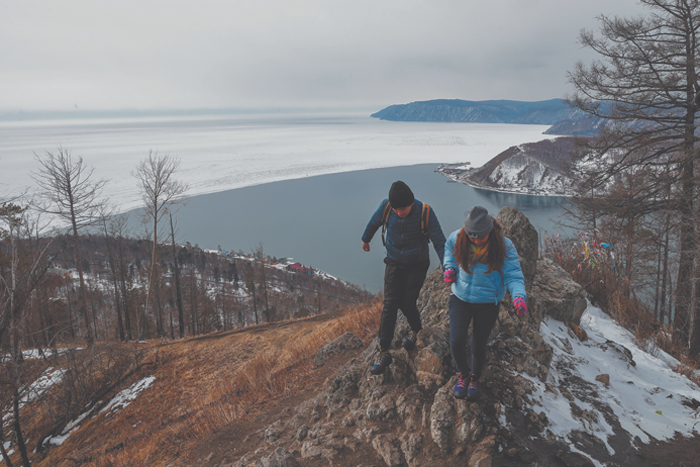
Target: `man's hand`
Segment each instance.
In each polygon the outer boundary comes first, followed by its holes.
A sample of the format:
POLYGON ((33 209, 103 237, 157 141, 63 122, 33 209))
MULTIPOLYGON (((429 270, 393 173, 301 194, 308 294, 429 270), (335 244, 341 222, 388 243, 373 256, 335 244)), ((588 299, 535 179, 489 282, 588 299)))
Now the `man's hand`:
POLYGON ((366 252, 370 252, 370 244, 365 242, 363 242, 362 245, 362 249, 366 252))

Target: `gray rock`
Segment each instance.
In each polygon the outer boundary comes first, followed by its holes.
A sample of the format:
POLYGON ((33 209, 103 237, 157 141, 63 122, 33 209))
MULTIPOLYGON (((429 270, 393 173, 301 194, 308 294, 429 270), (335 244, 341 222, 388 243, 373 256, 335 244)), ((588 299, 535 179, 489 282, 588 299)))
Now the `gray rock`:
POLYGON ((454 398, 450 389, 456 382, 456 378, 453 377, 448 384, 439 389, 435 397, 430 414, 430 433, 434 442, 445 452, 449 450, 452 444, 452 432, 455 422, 455 417, 454 398))
POLYGON ((266 457, 262 457, 259 462, 256 463, 256 467, 298 467, 299 464, 291 453, 282 448, 278 448, 272 453, 266 457))
POLYGON ((333 413, 347 406, 350 402, 352 397, 358 389, 358 382, 362 376, 364 369, 362 365, 353 365, 342 371, 331 383, 326 391, 328 396, 325 404, 329 411, 329 416, 333 413))
POLYGON ((629 349, 622 345, 610 340, 606 340, 606 341, 601 347, 605 350, 611 349, 618 354, 619 358, 626 362, 628 364, 628 368, 630 366, 636 367, 636 362, 634 361, 632 352, 629 349))
POLYGON ((562 267, 548 258, 539 259, 537 268, 538 272, 534 282, 532 294, 536 299, 536 309, 538 314, 543 317, 548 315, 563 322, 572 322, 578 324, 587 306, 587 301, 583 296, 582 289, 562 267))
POLYGON ((328 358, 334 355, 339 354, 349 349, 355 349, 360 348, 364 345, 361 339, 356 336, 352 333, 348 331, 319 349, 313 363, 316 366, 320 366, 328 358))
POLYGON ((526 293, 530 293, 537 270, 537 263, 539 243, 537 231, 524 214, 517 209, 512 207, 504 207, 499 212, 496 218, 500 225, 503 227, 504 235, 512 241, 518 253, 521 267, 525 280, 526 293))
POLYGON ((266 440, 270 443, 276 441, 284 430, 284 426, 283 426, 281 421, 278 420, 266 428, 263 434, 266 440))
POLYGON ((440 375, 444 372, 441 355, 437 355, 432 347, 425 348, 420 351, 416 357, 414 362, 416 371, 420 371, 430 373, 437 375, 440 375))
POLYGON ((366 415, 370 421, 386 421, 395 418, 396 414, 396 409, 394 401, 388 393, 378 401, 369 403, 366 410, 366 415))
POLYGON ((383 434, 376 437, 372 440, 372 445, 376 451, 389 467, 398 467, 403 465, 403 456, 399 446, 399 443, 396 437, 388 434, 383 434))
POLYGON ((468 462, 468 467, 492 467, 492 455, 495 444, 495 435, 489 435, 480 442, 476 447, 468 462))
POLYGON ((417 433, 413 433, 409 435, 405 435, 401 444, 401 449, 405 459, 409 467, 417 467, 423 464, 417 459, 422 450, 423 436, 417 433))
POLYGON ((312 457, 320 457, 322 454, 322 448, 319 440, 316 439, 303 442, 300 450, 301 456, 304 459, 312 457))

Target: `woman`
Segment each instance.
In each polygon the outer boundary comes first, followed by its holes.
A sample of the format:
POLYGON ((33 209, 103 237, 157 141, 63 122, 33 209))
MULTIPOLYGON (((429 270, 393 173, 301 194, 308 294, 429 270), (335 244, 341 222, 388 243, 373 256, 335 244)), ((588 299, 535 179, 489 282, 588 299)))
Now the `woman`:
POLYGON ((457 366, 458 380, 454 390, 454 397, 476 400, 480 393, 479 381, 485 364, 488 338, 498 317, 498 303, 504 298, 506 289, 510 292, 516 312, 521 317, 527 312, 524 279, 515 247, 509 239, 504 237, 501 226, 492 218, 484 207, 474 206, 466 215, 464 227, 452 233, 447 240, 444 252, 444 273, 445 283, 452 284, 449 304, 451 352, 457 366), (473 320, 471 346, 472 360, 471 369, 466 354, 468 328, 473 320))

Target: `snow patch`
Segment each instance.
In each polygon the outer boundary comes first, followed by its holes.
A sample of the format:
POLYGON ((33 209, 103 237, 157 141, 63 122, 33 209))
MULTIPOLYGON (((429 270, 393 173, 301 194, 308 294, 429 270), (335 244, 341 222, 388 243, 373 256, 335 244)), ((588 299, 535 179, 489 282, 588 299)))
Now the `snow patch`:
POLYGON ((118 409, 127 407, 139 394, 150 386, 155 380, 155 376, 149 376, 135 383, 128 388, 118 393, 99 413, 109 412, 107 413, 107 417, 118 410, 118 409))
POLYGON ((638 346, 632 334, 617 324, 600 309, 589 305, 581 320, 581 327, 588 333, 589 341, 582 342, 572 336, 564 323, 548 317, 541 323, 540 332, 544 340, 552 346, 554 355, 546 383, 557 388, 566 386, 574 400, 570 401, 561 394, 545 390, 545 383, 523 374, 537 388, 532 395, 532 402, 542 408, 550 422, 549 429, 557 436, 568 440, 573 430, 591 434, 605 443, 609 452, 614 453, 607 439, 615 433, 600 409, 613 412, 624 430, 644 443, 672 439, 677 433, 687 437, 697 436, 700 425, 699 413, 682 402, 690 400, 700 400, 700 387, 684 376, 672 371, 679 362, 664 351, 654 348, 651 352, 638 346), (609 374, 609 386, 596 380, 596 375, 609 374), (571 412, 575 405, 577 414, 571 412), (573 376, 583 379, 574 381, 573 376))

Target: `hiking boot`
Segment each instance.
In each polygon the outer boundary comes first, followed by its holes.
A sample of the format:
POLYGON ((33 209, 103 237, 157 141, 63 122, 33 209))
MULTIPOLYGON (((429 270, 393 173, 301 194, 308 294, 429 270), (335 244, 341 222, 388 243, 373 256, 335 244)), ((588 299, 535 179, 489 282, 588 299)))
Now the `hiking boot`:
POLYGON ((383 373, 386 369, 391 364, 393 360, 392 356, 388 350, 386 351, 380 351, 379 355, 375 363, 369 371, 374 375, 379 375, 383 373))
POLYGON ((468 394, 468 390, 467 388, 468 384, 467 380, 462 373, 457 373, 458 379, 456 385, 454 389, 454 397, 461 399, 465 398, 468 394))
POLYGON ((411 330, 404 339, 402 343, 403 348, 404 348, 408 351, 413 350, 415 347, 417 339, 417 337, 416 333, 411 330))
POLYGON ((475 375, 471 373, 469 384, 467 390, 467 400, 472 401, 479 399, 480 393, 479 378, 475 375))

